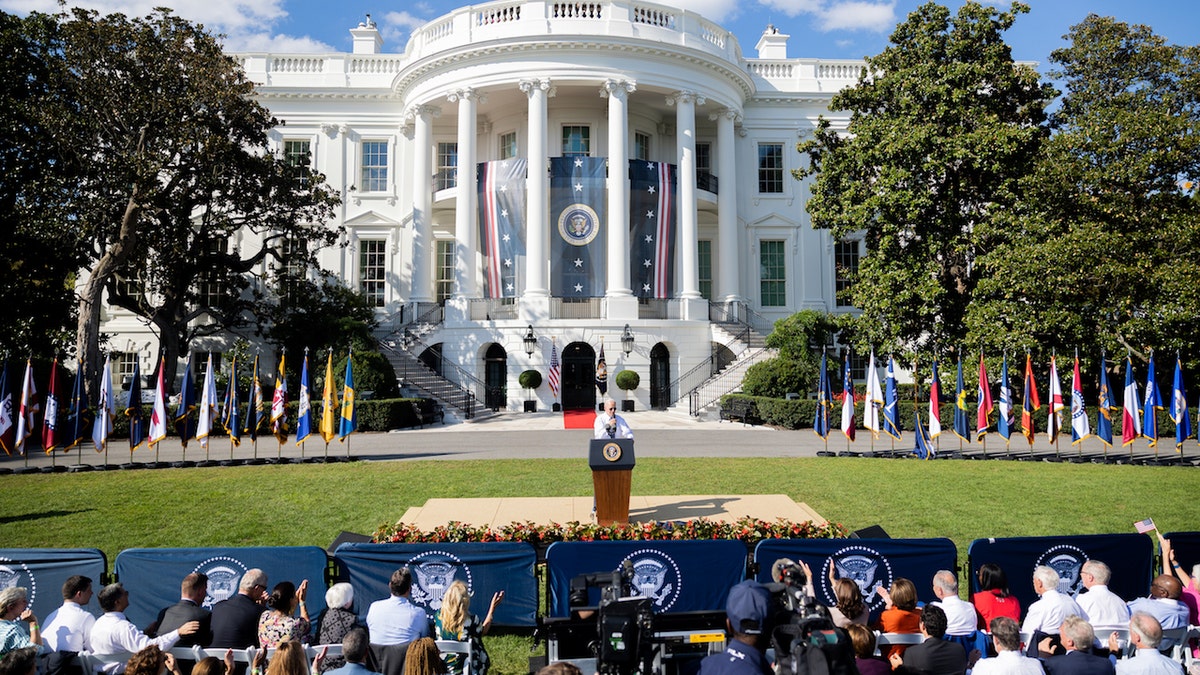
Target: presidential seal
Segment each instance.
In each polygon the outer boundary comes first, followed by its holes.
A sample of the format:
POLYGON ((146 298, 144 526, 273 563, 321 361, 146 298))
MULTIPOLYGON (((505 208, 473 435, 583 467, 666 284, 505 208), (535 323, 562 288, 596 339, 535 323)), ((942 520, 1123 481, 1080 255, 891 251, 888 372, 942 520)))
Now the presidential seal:
POLYGON ((1089 559, 1082 549, 1071 545, 1063 544, 1051 547, 1037 559, 1035 566, 1046 565, 1058 572, 1060 579, 1057 590, 1062 593, 1074 596, 1083 588, 1080 577, 1081 565, 1089 559))
POLYGON ((202 606, 209 609, 218 602, 228 599, 237 593, 240 579, 249 570, 241 561, 227 556, 219 556, 205 560, 196 567, 193 572, 206 574, 208 578, 207 593, 202 606))
POLYGON ((669 610, 678 599, 681 591, 681 575, 677 564, 668 556, 657 550, 651 549, 640 549, 625 557, 617 567, 621 569, 626 561, 631 561, 634 577, 630 580, 632 596, 650 598, 655 612, 663 612, 669 610))
MULTIPOLYGON (((865 604, 872 610, 882 607, 885 603, 876 590, 878 586, 890 587, 893 579, 892 569, 887 558, 874 549, 859 545, 852 545, 841 549, 825 560, 822 568, 827 569, 831 559, 838 578, 844 577, 852 579, 858 586, 865 604)), ((814 571, 814 576, 819 577, 824 596, 831 604, 835 597, 827 574, 819 574, 814 571)))
POLYGON ((408 565, 413 575, 413 584, 410 598, 413 603, 423 607, 429 615, 436 614, 440 609, 445 591, 456 578, 461 578, 470 593, 473 587, 471 569, 458 558, 447 551, 433 550, 421 554, 409 560, 408 565))
POLYGON ((24 563, 0 556, 0 590, 16 587, 26 587, 28 604, 33 607, 37 592, 36 578, 24 563))
POLYGON ((622 453, 621 447, 618 443, 610 442, 603 445, 603 455, 606 460, 610 462, 615 462, 621 459, 622 453))
POLYGON ((599 231, 599 222, 598 215, 589 205, 577 203, 569 206, 560 213, 558 220, 558 230, 561 237, 565 242, 574 246, 585 246, 595 239, 599 231))

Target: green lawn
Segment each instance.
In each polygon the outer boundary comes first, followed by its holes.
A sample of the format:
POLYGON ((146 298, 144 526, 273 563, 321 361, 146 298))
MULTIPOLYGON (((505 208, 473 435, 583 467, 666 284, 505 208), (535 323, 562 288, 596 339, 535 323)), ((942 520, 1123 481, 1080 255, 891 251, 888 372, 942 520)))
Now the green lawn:
MULTIPOLYGON (((14 476, 0 476, 0 547, 85 547, 102 549, 111 563, 121 549, 138 547, 285 545, 328 545, 341 530, 371 533, 378 525, 398 519, 407 508, 438 497, 566 496, 591 494, 591 476, 586 466, 575 460, 543 460, 384 462, 14 476)), ((1133 522, 1151 516, 1163 531, 1196 529, 1200 521, 1200 501, 1195 496, 1200 474, 1193 468, 1054 464, 999 461, 933 461, 832 458, 774 459, 694 459, 640 458, 633 480, 634 494, 785 494, 852 530, 878 523, 893 537, 948 537, 958 545, 962 564, 971 539, 993 537, 1131 532, 1133 522)), ((524 672, 530 641, 518 635, 488 638, 497 674, 524 672)))

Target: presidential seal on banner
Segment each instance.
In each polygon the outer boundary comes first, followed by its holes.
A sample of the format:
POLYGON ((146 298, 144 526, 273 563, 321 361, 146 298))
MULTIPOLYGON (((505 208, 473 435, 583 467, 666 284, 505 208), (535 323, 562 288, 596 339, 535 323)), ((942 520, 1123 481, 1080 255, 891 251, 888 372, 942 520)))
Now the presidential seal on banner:
POLYGON ((622 449, 619 443, 609 442, 604 445, 602 452, 605 459, 610 462, 615 462, 620 460, 622 455, 622 449))
POLYGON ((202 606, 207 609, 211 609, 213 605, 224 600, 228 599, 237 593, 241 578, 248 570, 247 566, 237 559, 227 556, 217 556, 203 561, 193 569, 193 573, 204 573, 208 579, 206 596, 202 606))
POLYGON ((679 598, 682 587, 682 576, 678 566, 672 558, 661 551, 647 548, 635 551, 624 558, 618 568, 622 568, 627 560, 633 568, 633 577, 630 581, 631 596, 650 598, 655 612, 663 612, 669 610, 679 598))
POLYGON ((1067 544, 1060 544, 1052 547, 1043 553, 1035 562, 1035 567, 1043 565, 1053 568, 1059 575, 1060 579, 1057 590, 1061 593, 1072 596, 1077 596, 1083 586, 1080 574, 1082 566, 1089 559, 1087 555, 1081 548, 1067 544))
MULTIPOLYGON (((826 560, 823 567, 827 568, 831 559, 837 576, 851 579, 857 584, 865 604, 872 610, 882 607, 885 603, 877 590, 878 586, 890 587, 893 580, 893 573, 889 560, 876 550, 862 545, 850 545, 837 551, 826 560)), ((832 600, 836 598, 827 576, 821 573, 819 580, 826 598, 832 600)))
POLYGON ((560 214, 558 220, 558 230, 562 239, 569 244, 575 246, 584 246, 592 242, 596 237, 599 231, 599 219, 594 209, 585 204, 577 203, 568 206, 560 214))

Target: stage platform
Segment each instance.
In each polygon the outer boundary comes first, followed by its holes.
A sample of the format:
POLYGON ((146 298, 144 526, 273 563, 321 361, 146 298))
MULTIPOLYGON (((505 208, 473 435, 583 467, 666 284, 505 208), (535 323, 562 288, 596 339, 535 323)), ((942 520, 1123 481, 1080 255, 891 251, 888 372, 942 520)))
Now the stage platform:
MULTIPOLYGON (((430 530, 453 521, 476 526, 489 525, 493 527, 528 521, 538 524, 563 523, 572 521, 591 522, 593 502, 592 496, 574 497, 465 498, 461 499, 436 498, 428 500, 423 506, 410 508, 404 514, 400 521, 423 530, 430 530)), ((702 517, 713 521, 730 522, 746 516, 772 522, 780 518, 794 522, 811 521, 824 524, 825 519, 805 504, 796 502, 781 494, 768 495, 724 495, 632 496, 630 500, 630 522, 639 522, 688 520, 702 517)))

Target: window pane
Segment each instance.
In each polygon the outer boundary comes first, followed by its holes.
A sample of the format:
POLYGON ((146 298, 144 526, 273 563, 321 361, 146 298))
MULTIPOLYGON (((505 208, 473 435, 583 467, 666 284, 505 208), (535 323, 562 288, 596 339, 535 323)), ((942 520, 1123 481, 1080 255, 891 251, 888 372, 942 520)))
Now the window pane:
POLYGON ((698 259, 699 289, 702 297, 708 300, 712 300, 712 269, 711 240, 698 240, 698 259))
POLYGON ((387 190, 388 178, 388 153, 386 141, 363 141, 362 146, 362 165, 361 190, 365 192, 382 192, 387 190))
POLYGON ((385 305, 386 244, 386 240, 361 240, 360 245, 360 289, 372 306, 381 307, 385 305))
POLYGON ((575 156, 590 156, 590 127, 584 126, 564 126, 562 136, 562 156, 566 157, 575 156))
POLYGON ((784 240, 768 240, 760 242, 760 284, 761 304, 765 307, 786 306, 786 267, 784 255, 784 240))
POLYGON ((511 132, 500 135, 500 140, 499 159, 509 159, 517 157, 517 136, 516 132, 511 132))
POLYGON ((457 143, 438 143, 437 157, 438 165, 437 172, 436 189, 441 190, 453 188, 457 186, 457 169, 458 165, 457 150, 457 143))
POLYGON ((648 161, 650 153, 650 135, 642 133, 635 133, 634 159, 648 161))
POLYGON ((856 240, 845 240, 837 242, 835 246, 835 304, 839 307, 853 306, 849 293, 853 283, 853 276, 858 271, 860 256, 860 242, 856 240))
POLYGON ((440 303, 450 298, 453 292, 454 274, 455 270, 454 251, 455 242, 451 240, 437 240, 436 245, 436 300, 440 303))
POLYGON ((758 149, 758 165, 759 193, 783 193, 783 144, 759 144, 758 149))
POLYGON ((310 141, 306 140, 284 140, 284 160, 302 185, 306 185, 311 171, 310 141))

